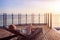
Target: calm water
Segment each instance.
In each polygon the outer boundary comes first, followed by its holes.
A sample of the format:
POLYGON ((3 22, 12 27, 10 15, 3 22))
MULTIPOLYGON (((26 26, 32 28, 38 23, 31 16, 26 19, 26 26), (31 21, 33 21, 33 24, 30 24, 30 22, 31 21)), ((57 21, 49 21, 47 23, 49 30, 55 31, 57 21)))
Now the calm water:
MULTIPOLYGON (((53 15, 52 18, 52 25, 53 29, 55 27, 60 27, 60 15, 53 15)), ((7 18, 6 22, 7 20, 7 25, 11 25, 12 23, 12 18, 11 14, 7 14, 7 18)), ((17 14, 14 14, 13 17, 13 24, 18 24, 18 18, 17 14)), ((22 15, 21 18, 21 24, 25 24, 26 22, 26 17, 25 15, 22 15)), ((40 16, 40 23, 44 23, 44 15, 42 13, 40 16)), ((3 26, 3 15, 0 14, 0 26, 3 26)), ((38 15, 35 15, 34 18, 34 23, 39 23, 38 20, 38 15)), ((28 16, 27 20, 27 23, 31 23, 31 15, 28 15, 27 18, 28 16)))
MULTIPOLYGON (((7 20, 7 25, 8 25, 12 24, 12 16, 11 15, 7 15, 7 19, 6 22, 7 20)), ((13 24, 19 24, 18 23, 18 17, 19 16, 15 15, 13 17, 14 22, 13 20, 13 24)), ((27 23, 26 22, 25 16, 26 17, 27 16, 23 15, 21 17, 21 24, 27 23)), ((0 26, 3 26, 3 15, 0 15, 0 26)), ((38 23, 38 16, 36 14, 34 17, 34 23, 38 23)), ((45 16, 41 15, 40 20, 41 22, 40 23, 43 23, 44 23, 44 17, 45 16)), ((28 15, 27 22, 30 23, 31 23, 31 17, 32 16, 28 15)))

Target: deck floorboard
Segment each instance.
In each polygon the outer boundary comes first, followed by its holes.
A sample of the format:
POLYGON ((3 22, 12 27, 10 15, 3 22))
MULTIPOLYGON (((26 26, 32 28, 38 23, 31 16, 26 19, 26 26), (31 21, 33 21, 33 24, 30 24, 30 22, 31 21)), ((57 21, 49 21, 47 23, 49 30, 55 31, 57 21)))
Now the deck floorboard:
MULTIPOLYGON (((45 26, 46 27, 42 27, 43 29, 43 33, 41 33, 38 35, 37 36, 35 40, 60 40, 60 34, 56 31, 52 29, 50 29, 45 26)), ((0 38, 13 35, 13 34, 5 30, 0 28, 0 38)), ((18 38, 16 37, 12 39, 10 40, 16 40, 18 38)))

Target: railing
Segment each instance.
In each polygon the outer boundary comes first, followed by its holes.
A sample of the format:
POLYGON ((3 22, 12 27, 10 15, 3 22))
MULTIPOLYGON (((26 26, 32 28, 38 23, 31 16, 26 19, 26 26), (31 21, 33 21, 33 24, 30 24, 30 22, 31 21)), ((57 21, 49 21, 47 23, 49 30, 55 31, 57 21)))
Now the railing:
MULTIPOLYGON (((36 24, 41 24, 41 19, 42 21, 41 17, 43 16, 44 17, 43 20, 44 22, 43 23, 47 24, 47 25, 52 27, 52 14, 51 13, 47 13, 42 15, 41 14, 35 15, 36 14, 27 15, 29 14, 23 14, 25 15, 21 14, 18 14, 16 15, 17 17, 16 21, 17 19, 17 24, 21 25, 22 23, 23 25, 22 20, 23 16, 24 18, 23 23, 24 21, 26 25, 27 24, 31 23, 30 24, 38 23, 36 24), (38 18, 36 23, 35 19, 37 17, 38 18), (30 16, 30 20, 28 20, 29 18, 29 16, 30 16), (28 23, 28 22, 29 21, 31 22, 28 23)), ((8 15, 7 13, 3 13, 3 27, 6 26, 7 26, 8 22, 7 24, 8 18, 7 19, 8 15)), ((14 14, 9 15, 11 16, 11 20, 9 20, 13 22, 9 25, 14 24, 14 14)))

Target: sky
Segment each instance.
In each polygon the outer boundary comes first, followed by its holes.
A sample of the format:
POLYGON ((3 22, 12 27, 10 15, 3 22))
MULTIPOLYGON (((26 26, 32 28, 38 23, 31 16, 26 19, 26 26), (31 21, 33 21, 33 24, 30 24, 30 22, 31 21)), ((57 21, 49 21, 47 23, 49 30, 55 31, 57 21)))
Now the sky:
POLYGON ((0 0, 0 14, 3 13, 9 13, 7 14, 12 13, 24 13, 22 14, 29 13, 27 14, 33 13, 37 14, 38 13, 60 13, 60 1, 58 0, 0 0))
MULTIPOLYGON (((30 14, 32 13, 37 14, 42 13, 40 14, 47 13, 60 14, 60 4, 60 0, 0 0, 0 14, 3 13, 12 14, 10 13, 18 14, 16 13, 27 14, 25 13, 30 14)), ((53 22, 54 26, 58 25, 59 27, 60 25, 60 15, 58 17, 54 16, 53 21, 53 22), (57 19, 59 21, 56 21, 56 17, 57 19), (54 24, 54 23, 58 23, 56 24, 54 24)), ((42 19, 41 18, 41 20, 42 20, 42 19)))

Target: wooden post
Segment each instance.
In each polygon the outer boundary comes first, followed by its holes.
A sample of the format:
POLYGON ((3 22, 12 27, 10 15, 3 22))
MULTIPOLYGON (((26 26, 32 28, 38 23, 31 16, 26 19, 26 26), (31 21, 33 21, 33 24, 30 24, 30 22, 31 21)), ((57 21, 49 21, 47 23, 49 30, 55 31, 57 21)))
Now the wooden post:
POLYGON ((3 15, 3 28, 5 28, 7 23, 7 14, 5 12, 3 15))
POLYGON ((27 23, 27 13, 26 15, 26 25, 27 23))
POLYGON ((13 12, 12 14, 12 25, 13 23, 13 12))
POLYGON ((47 14, 48 13, 44 14, 44 23, 48 24, 47 23, 47 14))
POLYGON ((21 24, 21 14, 18 14, 18 24, 21 24))
POLYGON ((21 23, 21 13, 20 15, 20 25, 21 23))
POLYGON ((31 22, 33 25, 34 21, 34 14, 32 14, 31 17, 31 22))
POLYGON ((47 15, 47 20, 48 22, 47 23, 49 28, 49 12, 47 15))
POLYGON ((20 23, 19 18, 19 13, 18 16, 18 24, 20 24, 19 21, 20 23))
POLYGON ((5 14, 5 27, 7 23, 7 14, 5 14))
POLYGON ((39 13, 38 19, 39 25, 40 23, 40 15, 39 13))
POLYGON ((50 29, 52 29, 52 13, 50 13, 50 29))
POLYGON ((44 14, 44 23, 46 23, 49 28, 49 13, 45 13, 47 14, 44 14))

